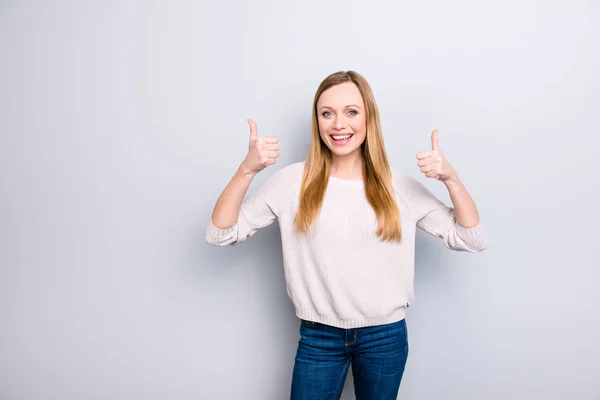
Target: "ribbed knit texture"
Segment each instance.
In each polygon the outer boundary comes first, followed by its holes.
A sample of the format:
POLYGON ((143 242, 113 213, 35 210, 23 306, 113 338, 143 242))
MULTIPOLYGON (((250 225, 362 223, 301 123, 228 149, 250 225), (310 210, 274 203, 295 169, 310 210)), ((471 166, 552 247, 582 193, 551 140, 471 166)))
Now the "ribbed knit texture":
POLYGON ((454 219, 454 210, 437 199, 420 182, 393 168, 393 185, 401 216, 402 240, 398 242, 383 242, 376 236, 377 226, 376 216, 366 197, 363 181, 330 178, 320 213, 306 235, 295 234, 294 221, 299 205, 299 198, 304 162, 299 162, 283 168, 273 174, 255 193, 246 196, 242 204, 237 223, 227 229, 218 229, 209 221, 206 236, 207 242, 218 247, 240 243, 255 234, 257 230, 278 220, 281 232, 284 270, 287 290, 299 318, 347 329, 391 323, 404 319, 406 309, 414 300, 414 256, 416 227, 441 238, 445 246, 453 250, 475 252, 485 249, 487 244, 481 224, 472 228, 463 228, 454 219))

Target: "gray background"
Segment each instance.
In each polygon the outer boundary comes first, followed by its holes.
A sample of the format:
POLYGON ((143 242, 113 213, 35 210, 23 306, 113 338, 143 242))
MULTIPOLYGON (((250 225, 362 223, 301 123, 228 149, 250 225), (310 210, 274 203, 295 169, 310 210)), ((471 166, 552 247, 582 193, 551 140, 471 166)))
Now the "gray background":
MULTIPOLYGON (((430 131, 440 128, 440 147, 460 175, 479 207, 491 245, 483 254, 452 253, 436 238, 420 233, 417 244, 416 301, 407 318, 411 349, 399 399, 600 399, 600 339, 598 236, 598 145, 600 70, 600 4, 592 1, 456 1, 382 2, 343 1, 79 2, 22 2, 3 0, 0 7, 0 399, 286 399, 300 327, 284 288, 278 227, 273 224, 239 247, 215 248, 204 243, 204 233, 214 202, 244 157, 249 136, 245 118, 254 117, 261 135, 279 135, 282 152, 279 162, 257 176, 251 192, 282 166, 304 159, 308 147, 311 101, 319 82, 332 71, 354 69, 370 81, 380 108, 390 163, 417 178, 449 205, 444 185, 424 177, 416 166, 415 153, 430 149, 430 131)), ((351 374, 342 398, 353 399, 351 374)))

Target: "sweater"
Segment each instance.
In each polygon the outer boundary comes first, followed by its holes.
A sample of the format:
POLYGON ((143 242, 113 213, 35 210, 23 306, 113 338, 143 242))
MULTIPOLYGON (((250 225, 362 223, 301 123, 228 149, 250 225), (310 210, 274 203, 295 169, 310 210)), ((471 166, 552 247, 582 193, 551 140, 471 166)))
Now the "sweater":
POLYGON ((278 221, 281 235, 284 273, 287 293, 291 300, 298 318, 347 329, 387 324, 403 320, 408 307, 414 302, 414 263, 416 227, 441 239, 447 248, 458 251, 476 252, 486 249, 487 243, 481 223, 471 228, 464 228, 456 222, 453 209, 440 201, 418 181, 392 167, 392 184, 400 213, 402 238, 399 242, 383 242, 376 234, 378 223, 375 212, 367 200, 363 180, 348 180, 330 176, 321 208, 307 235, 295 233, 294 219, 298 209, 304 162, 298 162, 277 170, 254 194, 245 197, 241 205, 237 222, 229 228, 219 229, 209 221, 205 239, 211 245, 224 246, 242 243, 255 234, 257 230, 278 221))

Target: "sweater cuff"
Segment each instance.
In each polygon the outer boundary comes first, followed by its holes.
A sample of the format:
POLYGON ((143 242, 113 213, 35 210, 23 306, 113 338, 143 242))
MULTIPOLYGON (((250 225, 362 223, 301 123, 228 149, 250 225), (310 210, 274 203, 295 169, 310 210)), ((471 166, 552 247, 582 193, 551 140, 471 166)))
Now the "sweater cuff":
POLYGON ((226 241, 232 237, 233 232, 237 231, 238 227, 238 222, 234 223, 231 227, 225 228, 218 228, 212 223, 212 219, 209 219, 209 222, 206 233, 206 239, 208 243, 215 244, 221 243, 226 241))
POLYGON ((458 236, 468 243, 474 244, 477 249, 483 249, 487 247, 487 242, 485 234, 482 226, 481 221, 474 227, 468 228, 462 226, 456 221, 456 229, 458 236))

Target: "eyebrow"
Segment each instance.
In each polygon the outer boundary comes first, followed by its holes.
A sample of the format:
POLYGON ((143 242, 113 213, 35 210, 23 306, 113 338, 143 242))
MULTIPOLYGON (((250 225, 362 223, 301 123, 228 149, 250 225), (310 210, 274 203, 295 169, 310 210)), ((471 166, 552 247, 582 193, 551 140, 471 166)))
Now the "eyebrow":
MULTIPOLYGON (((351 105, 347 105, 343 108, 355 107, 359 109, 361 109, 361 108, 354 104, 349 104, 351 105)), ((318 109, 321 110, 325 108, 332 109, 332 107, 327 106, 323 106, 318 109)))

